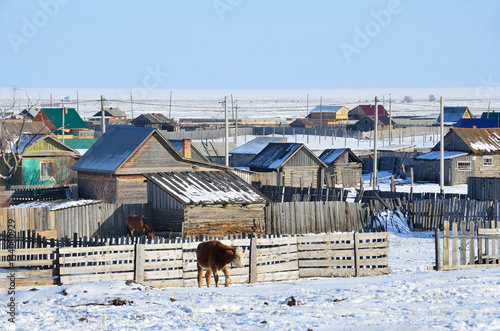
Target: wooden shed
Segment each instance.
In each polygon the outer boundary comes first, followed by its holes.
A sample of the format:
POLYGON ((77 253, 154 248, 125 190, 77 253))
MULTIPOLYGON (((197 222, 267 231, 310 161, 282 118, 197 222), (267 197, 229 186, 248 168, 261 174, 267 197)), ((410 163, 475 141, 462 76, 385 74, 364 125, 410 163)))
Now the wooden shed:
POLYGON ((82 198, 99 199, 114 203, 145 203, 147 199, 147 187, 143 173, 169 171, 191 171, 195 168, 201 170, 227 170, 222 166, 193 160, 184 157, 154 128, 139 128, 127 126, 111 126, 107 132, 84 154, 72 168, 78 172, 79 193, 82 198))
POLYGON ((225 171, 215 172, 208 171, 184 172, 168 172, 143 174, 147 179, 148 201, 153 211, 153 227, 157 233, 161 233, 184 236, 199 235, 216 235, 250 233, 265 233, 265 206, 272 201, 239 177, 225 171))
POLYGON ((270 143, 286 143, 288 138, 280 137, 273 137, 261 136, 255 138, 248 142, 234 149, 229 152, 232 167, 246 167, 248 163, 270 143))
POLYGON ((270 143, 246 165, 250 170, 256 172, 255 177, 255 181, 259 182, 263 185, 272 185, 294 187, 314 187, 312 188, 322 187, 324 180, 324 171, 326 164, 322 161, 303 144, 295 143, 270 143))
POLYGON ((344 106, 315 106, 310 112, 307 117, 313 124, 318 125, 334 125, 347 123, 346 122, 348 118, 349 109, 344 106))
MULTIPOLYGON (((444 180, 446 185, 466 184, 469 176, 491 177, 500 176, 500 128, 451 128, 444 138, 445 162, 445 167, 444 180)), ((440 142, 432 150, 432 152, 423 155, 416 158, 414 163, 415 173, 415 180, 426 180, 424 178, 435 178, 439 183, 440 142), (425 169, 423 162, 429 163, 425 169)))
POLYGON ((357 187, 357 185, 360 181, 362 177, 362 165, 363 161, 357 156, 352 151, 350 148, 342 148, 338 149, 325 149, 319 157, 327 166, 325 170, 325 178, 328 186, 333 186, 336 184, 341 184, 345 187, 357 187))

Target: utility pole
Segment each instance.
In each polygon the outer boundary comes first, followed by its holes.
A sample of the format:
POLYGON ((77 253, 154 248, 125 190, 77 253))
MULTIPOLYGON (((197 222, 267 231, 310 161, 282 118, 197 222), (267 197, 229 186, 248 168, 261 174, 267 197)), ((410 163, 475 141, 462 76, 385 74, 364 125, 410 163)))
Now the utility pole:
POLYGON ((235 127, 235 136, 234 141, 237 146, 238 129, 238 109, 237 100, 236 102, 235 108, 236 112, 235 127))
POLYGON ((52 99, 52 92, 50 95, 50 108, 54 107, 53 106, 52 99))
POLYGON ((101 116, 102 134, 106 133, 105 132, 105 119, 104 102, 104 98, 101 94, 100 104, 101 102, 101 116))
POLYGON ((78 114, 79 112, 79 97, 78 90, 76 91, 77 93, 77 102, 76 100, 77 106, 77 110, 76 108, 78 114))
POLYGON ((306 117, 309 115, 308 110, 309 99, 309 95, 307 92, 306 107, 306 117))
POLYGON ((228 147, 229 149, 228 142, 229 135, 228 120, 228 98, 229 97, 225 96, 225 166, 229 166, 228 153, 228 147))
POLYGON ((134 118, 133 111, 133 97, 132 92, 130 92, 130 96, 131 110, 131 115, 132 119, 134 118))
POLYGON ((441 197, 443 197, 444 191, 444 114, 443 97, 440 97, 440 119, 441 117, 440 126, 440 133, 441 137, 440 144, 440 191, 441 197))
POLYGON ((378 99, 379 98, 375 97, 375 112, 374 133, 374 150, 373 171, 373 186, 372 188, 374 192, 377 189, 378 185, 378 167, 377 163, 378 159, 377 142, 378 136, 378 99))
POLYGON ((321 143, 321 139, 322 125, 322 95, 320 98, 320 130, 319 139, 319 143, 321 143))
POLYGON ((63 145, 65 142, 65 130, 64 132, 65 126, 65 115, 64 100, 61 100, 62 110, 62 139, 63 145))
POLYGON ((389 94, 389 119, 390 117, 389 126, 389 145, 393 144, 392 143, 392 103, 391 94, 389 94))
POLYGON ((169 108, 169 121, 171 118, 171 114, 172 98, 172 89, 170 92, 169 108))

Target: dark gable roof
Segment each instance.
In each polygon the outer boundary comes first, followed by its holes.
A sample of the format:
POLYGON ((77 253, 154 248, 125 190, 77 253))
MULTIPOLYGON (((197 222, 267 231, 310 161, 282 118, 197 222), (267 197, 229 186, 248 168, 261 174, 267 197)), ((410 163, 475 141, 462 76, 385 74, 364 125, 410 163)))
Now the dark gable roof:
MULTIPOLYGON (((469 107, 444 107, 444 122, 448 123, 453 122, 457 122, 463 117, 466 112, 468 108, 469 107)), ((439 115, 436 122, 440 123, 441 119, 441 115, 439 115)))
POLYGON ((451 128, 445 138, 453 132, 468 146, 473 153, 478 154, 500 154, 500 128, 479 128, 475 129, 471 128, 451 128))
POLYGON ((319 161, 320 165, 327 166, 311 152, 307 148, 304 144, 298 143, 269 143, 265 148, 250 161, 247 165, 247 167, 254 171, 265 170, 277 170, 296 153, 301 149, 305 149, 307 151, 319 161))
MULTIPOLYGON (((105 116, 106 117, 125 117, 127 116, 126 113, 118 108, 115 108, 111 107, 109 108, 104 108, 105 116)), ((100 117, 102 116, 102 112, 100 111, 97 112, 97 113, 92 116, 95 117, 100 117)))
POLYGON ((233 150, 228 153, 231 154, 255 155, 262 151, 269 143, 285 143, 288 138, 280 137, 275 137, 259 136, 233 150))
POLYGON ((149 114, 143 114, 133 120, 132 123, 141 123, 158 124, 169 123, 170 121, 167 117, 160 113, 153 113, 149 114))
POLYGON ((154 173, 142 174, 149 180, 157 186, 162 189, 175 199, 184 205, 197 204, 223 204, 228 203, 237 204, 266 203, 271 201, 250 185, 240 178, 228 172, 222 171, 207 171, 189 172, 172 172, 154 173))
POLYGON ((354 154, 350 148, 340 148, 338 149, 327 149, 323 151, 319 157, 319 159, 323 161, 326 165, 331 165, 337 161, 343 154, 347 152, 349 154, 348 157, 349 161, 362 163, 362 161, 359 157, 354 154))
MULTIPOLYGON (((110 126, 106 133, 96 142, 92 146, 73 166, 72 170, 80 171, 95 172, 114 173, 136 150, 150 135, 157 131, 152 128, 135 127, 125 126, 110 126)), ((177 153, 180 159, 180 154, 172 147, 172 152, 177 153)), ((158 133, 159 138, 165 139, 158 133)), ((166 139, 165 142, 171 146, 166 139)))

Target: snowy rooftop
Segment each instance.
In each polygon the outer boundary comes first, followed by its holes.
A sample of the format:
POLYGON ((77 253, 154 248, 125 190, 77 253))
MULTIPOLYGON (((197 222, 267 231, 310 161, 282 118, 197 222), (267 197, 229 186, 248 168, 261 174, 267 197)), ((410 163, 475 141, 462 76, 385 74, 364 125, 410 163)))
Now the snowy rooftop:
MULTIPOLYGON (((439 160, 440 158, 440 151, 431 151, 431 152, 421 155, 415 158, 415 159, 422 160, 439 160)), ((444 151, 444 159, 451 159, 462 156, 469 154, 464 152, 458 151, 444 151)))
POLYGON ((184 204, 196 204, 247 203, 267 203, 268 201, 248 184, 239 178, 228 172, 216 171, 201 171, 197 172, 179 172, 157 173, 144 174, 144 176, 175 198, 180 202, 184 204))
POLYGON ((288 138, 280 137, 276 137, 260 136, 229 152, 229 154, 244 154, 255 155, 262 151, 269 143, 279 143, 286 142, 288 138))

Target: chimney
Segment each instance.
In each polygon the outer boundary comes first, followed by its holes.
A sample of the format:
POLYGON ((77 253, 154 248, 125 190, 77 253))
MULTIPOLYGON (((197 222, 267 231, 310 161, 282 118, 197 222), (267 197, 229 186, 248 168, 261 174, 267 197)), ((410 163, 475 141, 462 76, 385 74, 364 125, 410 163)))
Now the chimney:
POLYGON ((186 158, 190 159, 191 157, 191 140, 189 139, 183 139, 182 142, 182 149, 183 153, 182 154, 184 158, 186 158))

